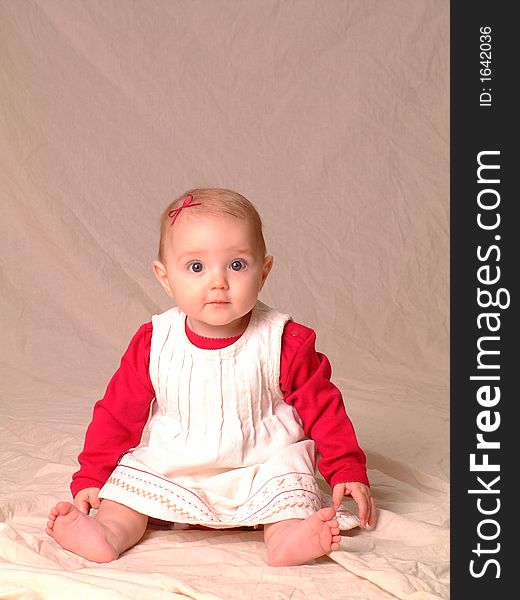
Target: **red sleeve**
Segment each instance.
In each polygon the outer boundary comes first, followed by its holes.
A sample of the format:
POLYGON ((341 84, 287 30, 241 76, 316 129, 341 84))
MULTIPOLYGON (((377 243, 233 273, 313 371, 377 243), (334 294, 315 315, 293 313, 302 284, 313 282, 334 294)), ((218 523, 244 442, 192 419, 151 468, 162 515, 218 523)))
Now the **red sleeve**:
POLYGON ((134 336, 122 358, 120 366, 108 384, 104 397, 95 404, 92 420, 86 432, 84 448, 78 458, 80 469, 72 476, 71 491, 73 496, 86 487, 102 487, 114 469, 121 455, 129 449, 138 445, 149 416, 151 403, 155 396, 149 373, 149 362, 152 328, 151 322, 142 325, 134 336))
POLYGON ((326 356, 316 351, 315 346, 316 335, 313 330, 290 320, 286 326, 282 338, 281 375, 281 387, 286 402, 295 408, 302 421, 305 434, 315 441, 319 456, 318 469, 331 487, 340 482, 357 481, 369 485, 366 469, 366 457, 358 443, 353 426, 346 412, 341 392, 330 380, 331 374, 331 366, 326 356))

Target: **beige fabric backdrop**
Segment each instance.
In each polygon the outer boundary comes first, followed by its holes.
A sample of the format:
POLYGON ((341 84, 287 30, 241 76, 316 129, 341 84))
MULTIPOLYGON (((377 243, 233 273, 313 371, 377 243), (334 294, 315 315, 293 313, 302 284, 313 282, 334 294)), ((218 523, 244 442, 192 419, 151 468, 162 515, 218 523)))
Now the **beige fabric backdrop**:
POLYGON ((174 593, 173 581, 190 597, 217 597, 288 598, 296 586, 301 598, 337 597, 338 586, 359 598, 447 598, 448 570, 448 378, 449 2, 445 0, 0 0, 0 317, 1 321, 0 518, 0 590, 19 589, 29 597, 55 598, 65 572, 78 592, 106 584, 123 597, 141 597, 131 571, 157 572, 157 588, 174 593), (278 571, 264 567, 260 537, 212 537, 214 555, 202 572, 197 565, 208 538, 195 532, 150 536, 146 545, 106 569, 61 553, 41 532, 49 505, 65 496, 94 402, 100 397, 135 329, 170 304, 149 269, 156 252, 159 214, 174 197, 193 186, 231 187, 252 199, 263 217, 269 249, 276 263, 261 299, 317 330, 319 350, 328 354, 367 459, 381 516, 379 529, 345 537, 342 551, 316 562, 310 577, 308 567, 278 571), (177 538, 194 550, 181 571, 170 568, 177 538), (229 564, 229 575, 217 581, 211 565, 229 564))

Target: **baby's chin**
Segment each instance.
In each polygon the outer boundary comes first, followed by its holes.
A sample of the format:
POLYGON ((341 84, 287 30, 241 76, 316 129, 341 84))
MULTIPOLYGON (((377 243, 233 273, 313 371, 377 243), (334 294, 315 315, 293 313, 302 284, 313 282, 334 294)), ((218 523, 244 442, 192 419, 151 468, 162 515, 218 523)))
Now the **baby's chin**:
POLYGON ((231 337, 242 334, 246 329, 250 319, 250 311, 243 315, 235 316, 234 314, 230 319, 226 305, 209 306, 203 319, 189 318, 188 324, 195 333, 209 337, 231 337))

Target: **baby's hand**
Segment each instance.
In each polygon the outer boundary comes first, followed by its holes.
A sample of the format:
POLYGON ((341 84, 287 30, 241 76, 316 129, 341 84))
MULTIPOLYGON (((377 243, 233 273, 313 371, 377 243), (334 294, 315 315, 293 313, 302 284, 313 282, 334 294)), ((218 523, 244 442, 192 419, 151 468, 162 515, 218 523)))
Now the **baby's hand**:
POLYGON ((333 489, 333 504, 336 509, 340 506, 342 499, 345 495, 350 495, 354 500, 358 506, 359 516, 361 523, 361 527, 365 528, 367 524, 371 527, 375 526, 377 518, 375 502, 371 495, 370 488, 366 485, 360 482, 345 482, 336 484, 333 489))
POLYGON ((100 504, 100 500, 98 496, 100 488, 90 487, 92 488, 85 488, 79 491, 74 498, 73 504, 83 513, 88 515, 91 508, 98 509, 100 504))

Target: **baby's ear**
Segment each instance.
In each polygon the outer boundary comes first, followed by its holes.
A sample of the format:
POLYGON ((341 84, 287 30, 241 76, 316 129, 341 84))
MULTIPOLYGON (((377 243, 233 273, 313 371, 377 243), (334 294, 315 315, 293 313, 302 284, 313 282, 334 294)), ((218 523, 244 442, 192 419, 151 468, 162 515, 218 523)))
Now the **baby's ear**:
POLYGON ((262 270, 262 277, 261 284, 263 288, 263 286, 272 268, 273 264, 273 256, 268 255, 264 259, 264 264, 262 270))
POLYGON ((161 285, 168 296, 173 297, 165 266, 159 261, 157 260, 152 263, 153 272, 161 285))

